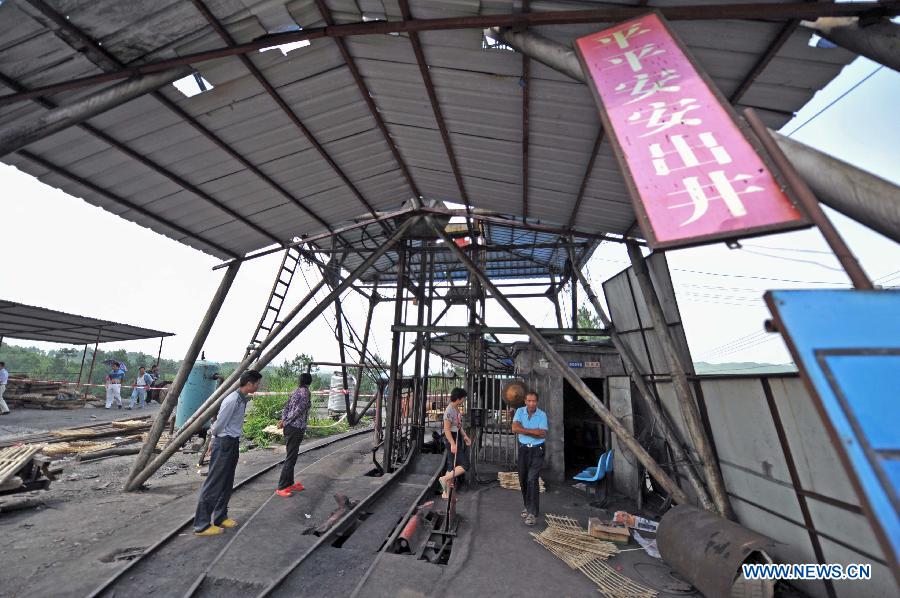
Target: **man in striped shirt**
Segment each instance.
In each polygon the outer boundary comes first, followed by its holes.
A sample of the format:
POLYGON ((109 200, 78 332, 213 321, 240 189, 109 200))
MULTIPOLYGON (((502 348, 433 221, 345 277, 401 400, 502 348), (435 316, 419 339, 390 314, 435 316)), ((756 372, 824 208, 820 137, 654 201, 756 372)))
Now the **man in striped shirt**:
POLYGON ((303 484, 294 482, 294 470, 298 455, 300 446, 304 436, 311 407, 311 395, 309 387, 313 379, 309 373, 301 373, 299 380, 299 386, 292 394, 286 404, 282 414, 282 418, 278 423, 278 427, 283 429, 286 446, 286 455, 276 492, 279 496, 288 497, 295 491, 300 491, 304 489, 303 484))

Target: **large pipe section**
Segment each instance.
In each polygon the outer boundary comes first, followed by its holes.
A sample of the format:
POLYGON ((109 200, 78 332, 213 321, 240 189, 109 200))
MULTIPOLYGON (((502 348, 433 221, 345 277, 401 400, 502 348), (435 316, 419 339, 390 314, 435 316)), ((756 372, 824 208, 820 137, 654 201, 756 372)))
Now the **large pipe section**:
POLYGON ((801 25, 823 38, 843 48, 875 61, 900 73, 900 26, 885 18, 869 24, 860 24, 858 17, 825 17, 812 21, 802 21, 801 25))
POLYGON ((92 94, 71 104, 54 108, 34 119, 4 128, 0 134, 0 157, 4 156, 23 148, 32 143, 126 103, 131 100, 156 90, 190 74, 193 70, 186 66, 129 80, 92 94))
MULTIPOLYGON (((773 132, 772 134, 785 154, 822 203, 868 226, 900 243, 900 187, 811 147, 773 132)), ((491 35, 505 44, 539 62, 579 82, 586 82, 574 50, 570 47, 529 31, 518 32, 494 27, 490 29, 491 35)), ((897 49, 897 25, 887 22, 891 29, 886 29, 879 24, 861 30, 877 27, 890 32, 891 42, 883 41, 884 48, 893 48, 894 63, 898 62, 900 53, 897 49)))

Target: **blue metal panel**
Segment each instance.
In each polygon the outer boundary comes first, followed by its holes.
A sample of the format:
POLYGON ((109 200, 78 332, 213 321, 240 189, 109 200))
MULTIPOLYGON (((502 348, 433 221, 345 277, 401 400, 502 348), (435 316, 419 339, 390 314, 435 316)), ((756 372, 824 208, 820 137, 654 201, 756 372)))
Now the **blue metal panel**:
POLYGON ((768 292, 765 297, 798 366, 814 392, 814 398, 834 441, 836 448, 851 468, 848 473, 856 488, 886 553, 896 572, 900 547, 900 422, 900 391, 897 386, 900 373, 900 291, 805 290, 768 292))

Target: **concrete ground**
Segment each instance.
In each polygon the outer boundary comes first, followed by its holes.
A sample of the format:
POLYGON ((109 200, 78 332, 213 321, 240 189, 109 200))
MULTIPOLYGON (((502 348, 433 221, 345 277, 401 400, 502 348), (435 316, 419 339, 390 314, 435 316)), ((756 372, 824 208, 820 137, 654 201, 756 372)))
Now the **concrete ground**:
MULTIPOLYGON (((521 493, 503 489, 495 482, 474 486, 460 492, 457 509, 461 524, 447 566, 433 565, 406 555, 385 555, 359 595, 366 598, 387 597, 417 598, 451 596, 546 596, 563 597, 598 596, 597 588, 581 571, 573 570, 532 539, 529 532, 540 532, 546 527, 542 516, 533 528, 525 526, 519 514, 522 508, 521 493)), ((651 557, 633 542, 607 561, 617 572, 657 592, 660 598, 699 595, 679 580, 665 563, 651 557)), ((596 509, 589 504, 593 498, 566 485, 549 485, 541 497, 541 512, 575 517, 586 529, 589 516, 610 519, 614 510, 633 509, 633 505, 613 502, 608 509, 596 509)), ((481 479, 496 479, 496 470, 482 465, 481 479)))
POLYGON ((45 432, 70 427, 121 419, 130 419, 149 415, 155 416, 159 407, 158 403, 152 402, 144 409, 128 410, 124 408, 120 410, 115 408, 109 409, 86 406, 78 409, 41 409, 11 408, 10 415, 0 416, 0 440, 32 433, 45 432))

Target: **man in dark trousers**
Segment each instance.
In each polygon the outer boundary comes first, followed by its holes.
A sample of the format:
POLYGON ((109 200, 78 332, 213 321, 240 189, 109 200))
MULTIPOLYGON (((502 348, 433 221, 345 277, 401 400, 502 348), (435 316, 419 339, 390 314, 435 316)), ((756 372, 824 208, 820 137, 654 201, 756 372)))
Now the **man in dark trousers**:
POLYGON ((545 412, 537 408, 538 396, 536 392, 532 391, 526 395, 525 406, 517 409, 511 426, 512 432, 518 435, 518 473, 524 505, 521 515, 526 525, 533 526, 539 514, 539 479, 540 471, 543 465, 545 453, 545 440, 548 428, 548 420, 545 412))
POLYGON ((258 390, 262 376, 257 370, 247 370, 240 377, 239 388, 231 393, 222 401, 217 418, 208 431, 212 436, 212 453, 207 477, 201 489, 194 521, 194 534, 200 536, 211 536, 223 533, 224 529, 236 527, 238 523, 226 515, 233 486, 235 472, 239 456, 239 441, 242 431, 247 404, 251 395, 258 390))
POLYGON ((282 418, 278 423, 278 427, 283 429, 286 446, 286 456, 281 473, 276 494, 283 497, 289 497, 295 491, 303 491, 303 484, 294 482, 294 470, 300 446, 306 430, 309 412, 311 407, 311 397, 309 386, 312 381, 312 376, 308 373, 302 373, 299 378, 299 386, 292 394, 286 404, 282 414, 282 418))

